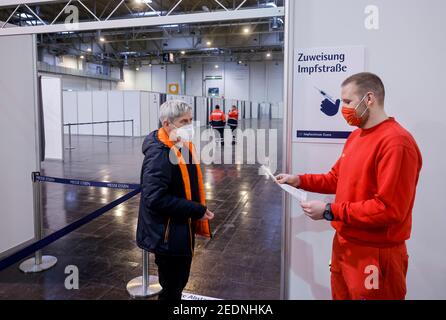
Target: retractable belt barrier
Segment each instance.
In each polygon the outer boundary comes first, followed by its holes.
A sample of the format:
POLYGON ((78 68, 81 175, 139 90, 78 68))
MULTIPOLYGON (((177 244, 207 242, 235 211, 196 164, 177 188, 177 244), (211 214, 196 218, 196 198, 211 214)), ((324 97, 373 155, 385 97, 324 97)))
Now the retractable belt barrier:
POLYGON ((122 189, 135 190, 141 187, 139 184, 133 184, 121 183, 107 182, 87 181, 85 180, 69 179, 52 177, 37 175, 35 177, 36 181, 45 182, 63 184, 88 187, 102 187, 116 189, 122 189))
POLYGON ((141 185, 135 184, 91 181, 72 179, 68 179, 44 176, 42 176, 37 172, 33 172, 33 183, 37 181, 42 182, 63 184, 87 187, 102 187, 116 189, 132 190, 132 191, 87 215, 80 219, 53 233, 37 241, 0 261, 0 271, 6 268, 41 249, 97 218, 113 208, 137 195, 141 192, 141 185))

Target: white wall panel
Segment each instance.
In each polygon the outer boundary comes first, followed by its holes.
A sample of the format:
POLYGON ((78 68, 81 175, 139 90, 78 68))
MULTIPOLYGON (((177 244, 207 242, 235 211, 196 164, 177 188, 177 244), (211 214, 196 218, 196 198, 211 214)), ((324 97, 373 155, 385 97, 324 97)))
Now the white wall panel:
MULTIPOLYGON (((78 115, 77 96, 77 92, 65 91, 63 91, 63 112, 64 124, 73 123, 78 123, 78 115)), ((78 134, 78 126, 71 126, 71 133, 74 134, 78 134)), ((69 128, 68 130, 68 126, 64 126, 64 133, 68 135, 69 128)))
POLYGON ((207 122, 207 118, 206 99, 205 97, 197 97, 196 100, 196 109, 197 107, 196 113, 197 115, 196 120, 199 121, 201 126, 205 126, 207 122))
POLYGON ((283 70, 283 62, 275 62, 271 61, 271 62, 266 63, 266 88, 267 96, 265 102, 279 102, 283 101, 283 79, 284 75, 283 70))
POLYGON ((22 246, 30 241, 34 240, 34 228, 33 195, 31 179, 31 172, 40 170, 40 161, 36 152, 37 135, 36 103, 37 74, 36 67, 37 56, 36 51, 36 42, 34 37, 30 35, 0 37, 0 46, 1 50, 0 69, 3 75, 0 79, 0 103, 1 107, 0 126, 0 149, 2 153, 0 159, 0 168, 2 168, 2 179, 6 183, 2 183, 0 191, 0 256, 10 254, 17 250, 17 246, 22 246))
POLYGON ((253 119, 257 119, 259 115, 259 107, 260 107, 258 102, 252 102, 251 107, 251 118, 253 119))
POLYGON ((250 96, 249 100, 254 101, 267 101, 266 78, 266 67, 265 62, 250 62, 250 87, 249 92, 250 90, 250 96))
POLYGON ((124 68, 123 71, 123 77, 124 81, 118 83, 116 89, 119 90, 134 90, 136 86, 136 72, 134 69, 124 68))
MULTIPOLYGON (((124 120, 133 120, 134 132, 134 136, 140 136, 140 111, 141 107, 140 96, 140 91, 128 91, 124 93, 124 120)), ((125 136, 132 136, 132 122, 124 122, 124 132, 125 136)))
POLYGON ((248 100, 249 98, 250 82, 249 84, 250 78, 249 65, 235 63, 225 63, 225 74, 224 79, 225 89, 225 93, 224 95, 226 99, 231 99, 248 100))
POLYGON ((141 104, 141 110, 140 114, 141 120, 140 125, 141 127, 140 132, 140 136, 144 136, 150 133, 150 117, 153 117, 153 115, 150 115, 149 106, 150 108, 150 94, 151 93, 143 91, 145 92, 141 92, 140 98, 141 104))
POLYGON ((245 119, 250 119, 251 117, 251 112, 252 104, 255 102, 248 101, 245 108, 245 119))
MULTIPOLYGON (((92 93, 89 91, 85 92, 79 91, 81 92, 77 92, 78 98, 78 119, 79 123, 87 123, 92 122, 93 117, 92 104, 92 93)), ((82 125, 78 126, 78 133, 81 135, 93 135, 93 127, 92 123, 87 125, 82 125)))
POLYGON ((149 122, 149 132, 156 130, 159 128, 159 116, 160 98, 160 94, 158 93, 150 93, 149 108, 150 115, 149 122))
MULTIPOLYGON (((92 94, 93 108, 92 106, 93 118, 93 122, 99 122, 108 120, 108 91, 93 91, 92 94)), ((93 135, 106 135, 107 131, 106 132, 107 126, 106 124, 95 124, 93 127, 93 135)))
POLYGON ((64 147, 63 138, 63 126, 62 103, 62 88, 61 79, 56 77, 41 77, 41 84, 42 100, 44 116, 45 144, 45 159, 50 159, 63 160, 64 147))
MULTIPOLYGON (((124 118, 124 108, 123 95, 123 91, 108 91, 108 113, 110 121, 123 120, 124 118)), ((119 136, 124 136, 124 123, 110 123, 110 135, 119 136)))
POLYGON ((202 64, 195 63, 187 66, 186 71, 186 94, 192 96, 202 96, 203 94, 203 69, 202 64))
POLYGON ((167 85, 166 80, 167 82, 166 73, 166 67, 161 65, 153 65, 152 68, 152 91, 157 92, 166 93, 167 87, 167 85))
MULTIPOLYGON (((446 218, 443 202, 446 186, 446 153, 444 149, 446 142, 446 112, 441 103, 444 99, 446 66, 444 59, 446 44, 444 40, 446 1, 431 1, 425 4, 415 0, 373 1, 382 17, 379 30, 369 30, 364 27, 364 20, 369 16, 360 14, 371 2, 364 0, 347 1, 298 0, 289 2, 295 5, 294 11, 288 10, 295 24, 293 33, 294 49, 333 46, 365 45, 366 49, 366 70, 378 74, 386 87, 385 111, 411 132, 419 145, 423 158, 423 167, 421 171, 413 212, 413 225, 411 238, 408 243, 409 264, 407 278, 407 299, 446 299, 446 257, 445 253, 446 234, 444 230, 446 218), (338 24, 339 16, 351 17, 338 24)), ((287 290, 286 295, 291 299, 331 299, 329 263, 331 252, 333 230, 328 223, 313 222, 305 217, 297 203, 293 203, 290 220, 283 223, 290 226, 290 234, 287 243, 289 262, 287 290)), ((316 143, 292 143, 292 173, 314 173, 327 172, 342 153, 342 145, 316 143)), ((299 105, 290 101, 292 112, 299 112, 299 105)), ((309 199, 324 199, 324 196, 311 194, 309 199)))
POLYGON ((148 91, 152 90, 152 85, 151 80, 152 78, 151 73, 152 67, 148 66, 144 66, 140 67, 140 70, 135 72, 135 90, 144 90, 148 91))

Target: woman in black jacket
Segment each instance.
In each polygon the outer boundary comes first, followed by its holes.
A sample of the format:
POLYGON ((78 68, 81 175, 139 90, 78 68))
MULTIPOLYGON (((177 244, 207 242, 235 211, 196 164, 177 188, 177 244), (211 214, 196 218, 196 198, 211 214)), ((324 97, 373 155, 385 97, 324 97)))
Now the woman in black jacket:
POLYGON ((146 138, 143 144, 142 150, 145 156, 141 172, 141 180, 142 188, 137 231, 137 243, 140 248, 155 254, 155 262, 158 267, 159 280, 163 289, 158 299, 180 300, 182 292, 188 281, 195 242, 195 234, 199 234, 207 237, 211 236, 209 221, 214 215, 206 206, 201 169, 196 156, 194 147, 191 141, 193 134, 191 107, 182 101, 174 100, 164 103, 160 108, 160 120, 163 128, 150 133, 146 138))

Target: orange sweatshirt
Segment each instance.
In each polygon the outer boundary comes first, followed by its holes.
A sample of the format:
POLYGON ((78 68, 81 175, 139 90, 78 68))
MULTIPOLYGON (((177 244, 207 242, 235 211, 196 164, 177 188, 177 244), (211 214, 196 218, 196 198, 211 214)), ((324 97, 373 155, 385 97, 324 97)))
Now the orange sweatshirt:
POLYGON ((306 174, 300 176, 301 182, 300 188, 312 192, 337 195, 332 206, 334 218, 332 225, 340 235, 346 239, 361 245, 377 247, 389 247, 402 243, 410 237, 412 221, 412 212, 418 179, 422 164, 422 157, 414 138, 392 117, 376 126, 368 129, 356 129, 347 140, 341 156, 329 173, 325 174, 306 174))

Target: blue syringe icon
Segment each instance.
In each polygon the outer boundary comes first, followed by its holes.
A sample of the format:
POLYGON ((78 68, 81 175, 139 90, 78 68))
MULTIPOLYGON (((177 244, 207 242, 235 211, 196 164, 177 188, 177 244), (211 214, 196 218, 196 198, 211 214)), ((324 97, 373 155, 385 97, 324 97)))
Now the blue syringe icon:
POLYGON ((325 92, 315 86, 313 87, 323 96, 327 99, 334 104, 336 104, 336 100, 325 92))

